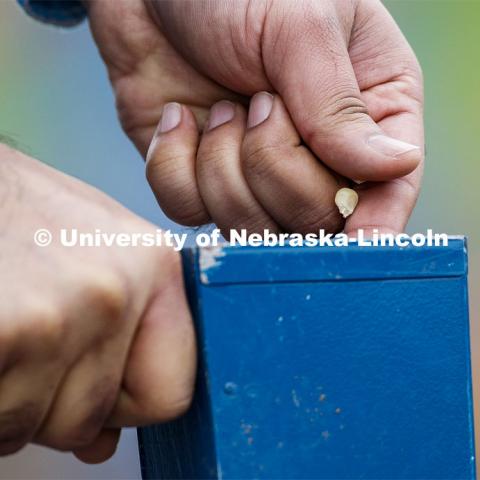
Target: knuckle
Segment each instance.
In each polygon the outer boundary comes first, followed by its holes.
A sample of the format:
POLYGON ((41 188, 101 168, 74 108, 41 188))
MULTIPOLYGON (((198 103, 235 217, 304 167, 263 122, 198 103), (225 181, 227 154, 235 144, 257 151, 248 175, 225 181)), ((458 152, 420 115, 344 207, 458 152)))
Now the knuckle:
POLYGON ((170 384, 159 392, 153 392, 138 397, 135 409, 137 418, 136 423, 139 425, 143 424, 168 422, 181 416, 186 413, 192 403, 193 395, 193 383, 176 382, 176 384, 170 384))
POLYGON ((2 370, 4 362, 8 353, 12 347, 16 342, 17 336, 18 338, 17 330, 15 326, 15 322, 9 322, 7 321, 3 322, 3 319, 0 319, 0 371, 2 370))
POLYGON ((118 278, 117 276, 109 272, 96 272, 92 278, 87 277, 82 290, 80 298, 82 298, 83 303, 94 310, 97 314, 106 320, 111 321, 115 321, 123 317, 123 313, 127 306, 127 301, 126 288, 118 278))
POLYGON ((103 395, 102 400, 95 402, 85 417, 81 419, 78 423, 67 435, 67 444, 76 447, 84 446, 92 443, 97 436, 104 424, 105 420, 110 413, 113 407, 116 394, 116 389, 112 388, 110 392, 103 395))
POLYGON ((307 24, 310 30, 315 37, 319 37, 326 41, 330 41, 337 36, 336 35, 340 27, 337 14, 335 10, 334 6, 331 2, 327 2, 323 8, 310 14, 307 20, 307 24))
POLYGON ((4 455, 16 452, 31 440, 32 436, 41 416, 38 406, 33 403, 28 403, 5 411, 0 411, 0 455, 4 455))
POLYGON ((392 184, 397 185, 401 190, 402 198, 413 203, 417 200, 419 193, 419 185, 407 176, 391 180, 392 184))
POLYGON ((281 159, 281 150, 278 146, 264 145, 247 148, 244 150, 244 154, 242 160, 242 167, 246 176, 250 176, 264 178, 270 176, 276 168, 277 164, 281 159))
POLYGON ((161 150, 159 149, 157 154, 153 156, 146 162, 145 173, 147 180, 152 188, 156 188, 161 181, 162 185, 165 179, 173 179, 178 177, 180 167, 185 164, 185 156, 180 152, 173 152, 169 149, 164 147, 161 150))
POLYGON ((421 66, 416 58, 415 58, 402 68, 402 73, 397 78, 396 86, 398 84, 400 92, 405 98, 409 98, 421 105, 423 104, 423 72, 421 66))
POLYGON ((46 426, 42 436, 42 443, 62 451, 67 451, 87 446, 91 444, 97 437, 104 425, 107 418, 113 409, 118 392, 118 382, 113 378, 103 378, 102 382, 97 384, 88 391, 88 395, 83 403, 90 403, 89 408, 67 422, 64 415, 64 410, 61 415, 54 418, 50 424, 46 426))
POLYGON ((177 206, 160 204, 165 214, 173 221, 181 225, 188 226, 200 226, 206 224, 211 220, 206 210, 203 205, 199 205, 192 201, 186 201, 179 206, 177 200, 176 203, 177 206))
POLYGON ((368 110, 362 99, 355 95, 353 95, 349 92, 340 92, 332 96, 330 104, 323 113, 323 120, 328 126, 332 122, 334 127, 337 124, 342 122, 357 121, 368 116, 368 110))
POLYGON ((399 68, 400 74, 399 76, 406 76, 411 77, 414 81, 418 82, 423 80, 423 71, 420 63, 418 59, 415 54, 411 50, 411 54, 403 57, 402 60, 397 68, 399 68))
POLYGON ((62 319, 59 309, 55 308, 55 305, 47 300, 31 297, 24 300, 23 304, 14 311, 16 321, 12 322, 9 313, 8 317, 4 312, 0 317, 0 352, 13 344, 18 339, 25 334, 30 334, 47 339, 51 337, 56 337, 57 332, 62 325, 62 319))
POLYGON ((48 442, 48 446, 63 451, 70 451, 74 449, 84 447, 90 445, 95 439, 99 432, 100 428, 96 429, 93 426, 81 424, 80 425, 72 427, 62 434, 59 435, 58 438, 53 439, 48 442))
POLYGON ((371 120, 366 106, 362 99, 348 92, 333 92, 328 96, 330 100, 327 105, 323 108, 306 117, 302 120, 304 141, 309 145, 314 145, 325 136, 328 137, 334 132, 338 131, 340 127, 344 127, 349 124, 357 124, 360 122, 370 122, 371 120))
POLYGON ((36 337, 41 341, 43 345, 53 347, 62 341, 65 329, 66 323, 64 318, 60 311, 50 306, 38 306, 28 313, 30 320, 34 325, 34 332, 36 337))
POLYGON ((295 230, 302 234, 313 233, 318 233, 319 229, 323 229, 329 233, 338 233, 343 229, 344 221, 335 207, 326 211, 314 209, 308 212, 303 211, 300 215, 296 215, 293 221, 295 226, 295 230))
MULTIPOLYGON (((262 233, 266 229, 272 232, 276 231, 276 226, 269 221, 265 219, 264 215, 259 215, 258 212, 239 212, 236 216, 235 224, 246 230, 248 234, 257 233, 262 233)), ((230 230, 233 229, 239 230, 233 224, 230 228, 226 227, 222 233, 227 239, 229 238, 231 233, 230 230)))
POLYGON ((169 218, 177 223, 187 226, 197 226, 207 223, 210 219, 207 211, 198 192, 197 186, 195 182, 194 174, 186 170, 184 163, 178 156, 178 160, 174 158, 167 161, 163 160, 161 162, 155 159, 148 160, 146 168, 146 177, 162 210, 169 218), (181 203, 178 199, 182 199, 181 203))
POLYGON ((0 441, 0 456, 5 456, 14 454, 18 452, 25 446, 27 442, 21 441, 10 441, 4 442, 0 441))
POLYGON ((173 420, 181 416, 188 411, 193 399, 193 390, 189 389, 188 391, 179 391, 175 393, 171 393, 163 398, 159 401, 158 411, 156 408, 152 409, 154 416, 159 416, 158 421, 164 422, 173 420))
POLYGON ((198 167, 203 170, 207 168, 213 172, 224 167, 225 161, 229 159, 238 149, 238 145, 232 144, 225 143, 215 146, 211 145, 207 148, 199 148, 198 155, 198 167))
POLYGON ((171 403, 166 411, 166 417, 171 420, 172 420, 181 416, 187 412, 192 402, 192 397, 188 397, 180 400, 177 400, 176 403, 171 403))
POLYGON ((223 180, 226 166, 226 160, 230 154, 226 152, 222 153, 218 151, 208 151, 210 152, 199 153, 197 158, 198 160, 196 168, 198 178, 208 180, 210 184, 215 181, 219 182, 223 180))
POLYGON ((28 341, 34 341, 35 345, 41 345, 45 351, 50 351, 53 355, 57 351, 57 347, 62 341, 66 326, 66 321, 60 306, 46 299, 28 298, 16 313, 16 322, 5 322, 10 325, 0 325, 0 349, 6 351, 28 341))

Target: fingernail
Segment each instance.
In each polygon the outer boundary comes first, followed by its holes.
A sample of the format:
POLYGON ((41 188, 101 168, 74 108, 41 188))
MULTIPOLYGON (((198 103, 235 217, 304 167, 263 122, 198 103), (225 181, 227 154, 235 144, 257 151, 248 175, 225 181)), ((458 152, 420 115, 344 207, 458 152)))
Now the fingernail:
POLYGON ((407 153, 415 150, 419 150, 418 146, 401 141, 385 135, 374 135, 368 139, 367 143, 374 149, 380 153, 388 156, 397 157, 407 153))
POLYGON ((182 108, 180 104, 175 102, 171 102, 164 105, 162 113, 160 124, 160 132, 165 133, 177 127, 181 120, 182 112, 182 108))
POLYGON ((260 124, 266 120, 269 116, 272 109, 274 96, 267 92, 259 92, 252 97, 248 114, 247 127, 252 128, 260 124))
POLYGON ((208 120, 207 131, 211 130, 219 126, 232 120, 234 116, 235 112, 235 107, 233 103, 229 101, 225 100, 218 102, 211 107, 209 118, 208 120))

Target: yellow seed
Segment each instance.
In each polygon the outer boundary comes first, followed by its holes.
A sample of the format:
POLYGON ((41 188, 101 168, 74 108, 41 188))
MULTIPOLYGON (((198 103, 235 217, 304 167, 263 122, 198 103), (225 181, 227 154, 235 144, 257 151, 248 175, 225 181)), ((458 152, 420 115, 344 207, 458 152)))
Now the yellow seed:
POLYGON ((346 218, 352 214, 356 207, 358 203, 358 196, 357 192, 349 188, 342 188, 337 191, 335 198, 335 203, 343 217, 346 218))

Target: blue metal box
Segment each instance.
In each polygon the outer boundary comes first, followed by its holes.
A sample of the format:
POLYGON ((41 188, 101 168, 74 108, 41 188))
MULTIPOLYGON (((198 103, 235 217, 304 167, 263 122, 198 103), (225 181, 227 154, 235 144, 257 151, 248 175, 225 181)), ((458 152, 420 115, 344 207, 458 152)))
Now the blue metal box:
POLYGON ((308 248, 232 248, 192 250, 184 253, 187 286, 199 336, 200 362, 197 391, 191 411, 180 420, 139 430, 139 439, 143 478, 228 478, 349 479, 475 479, 468 313, 466 244, 463 238, 451 239, 448 247, 364 248, 357 246, 308 248))

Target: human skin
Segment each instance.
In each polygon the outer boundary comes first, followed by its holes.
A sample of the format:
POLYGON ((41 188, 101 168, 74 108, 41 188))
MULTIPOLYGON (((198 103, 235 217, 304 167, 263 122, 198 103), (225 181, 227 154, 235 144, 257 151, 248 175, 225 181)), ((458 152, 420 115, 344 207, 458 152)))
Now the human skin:
POLYGON ((135 215, 99 191, 0 143, 0 222, 2 226, 0 270, 0 455, 12 454, 30 442, 61 450, 72 451, 84 461, 95 462, 106 460, 114 453, 121 427, 141 425, 168 420, 185 411, 191 399, 196 367, 195 337, 184 290, 180 258, 173 250, 165 247, 64 247, 57 240, 61 228, 77 228, 80 232, 155 233, 156 227, 135 215), (33 235, 38 228, 50 229, 55 240, 46 248, 35 245, 33 235))
MULTIPOLYGON (((277 191, 277 204, 287 211, 293 200, 303 206, 301 184, 327 167, 337 175, 366 182, 357 188, 360 197, 359 206, 344 226, 348 234, 360 228, 399 232, 403 230, 415 203, 420 186, 423 160, 423 98, 421 70, 413 52, 392 18, 378 0, 295 1, 291 0, 238 0, 157 1, 123 0, 114 3, 91 0, 88 4, 91 29, 112 81, 122 126, 144 156, 166 103, 175 102, 182 104, 181 122, 167 133, 159 131, 148 167, 148 178, 161 206, 175 220, 188 225, 198 225, 212 220, 224 222, 225 211, 215 207, 226 202, 236 211, 246 211, 242 219, 243 225, 255 231, 265 222, 286 230, 312 231, 327 226, 334 231, 341 227, 331 213, 333 197, 318 206, 318 194, 310 196, 309 208, 299 209, 298 222, 287 222, 262 201, 266 194, 250 179, 258 177, 258 163, 270 165, 263 169, 264 187, 282 176, 282 189, 277 191), (250 97, 263 89, 276 94, 285 103, 287 115, 271 120, 269 130, 295 128, 300 142, 306 145, 316 159, 299 175, 287 175, 270 166, 272 157, 280 157, 285 146, 281 143, 273 144, 263 135, 257 134, 258 152, 246 162, 245 155, 211 151, 210 174, 202 177, 221 177, 229 188, 218 188, 214 200, 204 192, 214 190, 198 178, 198 157, 205 135, 195 137, 193 118, 201 130, 212 106, 221 99, 234 102, 239 113, 250 97), (236 188, 231 188, 232 177, 224 165, 238 172, 236 188), (254 211, 244 210, 254 202, 254 211), (271 154, 265 163, 266 149, 271 154)), ((225 129, 216 133, 217 145, 231 141, 225 129)), ((288 158, 294 166, 304 151, 299 149, 288 158)), ((224 227, 237 228, 234 215, 224 227)))
MULTIPOLYGON (((160 203, 174 219, 191 226, 213 220, 225 229, 243 226, 253 231, 267 227, 306 232, 325 227, 334 231, 343 227, 329 200, 336 188, 346 184, 345 177, 368 181, 358 187, 360 204, 345 226, 348 233, 360 228, 402 231, 414 204, 420 184, 423 141, 421 72, 412 51, 388 14, 378 1, 246 1, 144 2, 140 0, 92 1, 88 3, 91 28, 111 78, 123 127, 144 157, 154 136, 147 167, 149 179, 160 203), (169 102, 181 103, 180 121, 174 125, 162 112, 169 102), (234 116, 218 124, 219 100, 233 102, 234 116), (274 93, 269 114, 265 118, 265 94, 253 95, 264 90, 274 93), (174 127, 162 131, 162 121, 174 127), (248 115, 245 108, 253 94, 248 115)), ((70 227, 90 231, 101 226, 103 231, 152 232, 155 227, 138 218, 101 193, 0 144, 2 172, 0 216, 5 233, 2 237, 0 319, 0 454, 12 453, 31 441, 62 450, 71 450, 86 461, 103 461, 113 453, 121 426, 165 421, 185 411, 191 398, 195 367, 194 332, 185 299, 178 256, 168 249, 134 248, 126 255, 117 248, 92 250, 67 249, 54 244, 44 251, 30 243, 36 225, 53 231, 70 227)))

